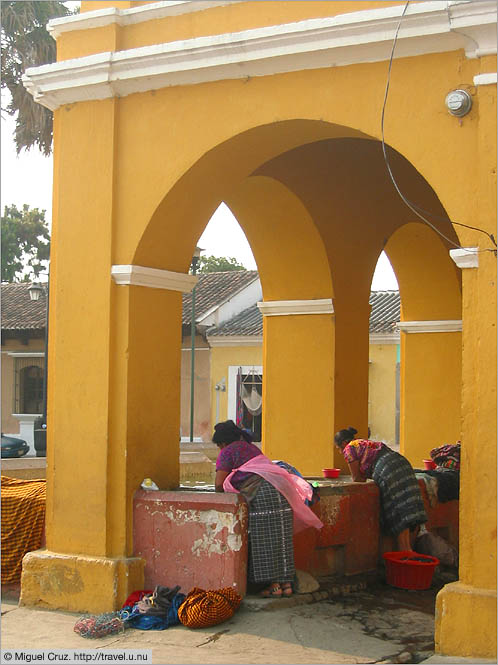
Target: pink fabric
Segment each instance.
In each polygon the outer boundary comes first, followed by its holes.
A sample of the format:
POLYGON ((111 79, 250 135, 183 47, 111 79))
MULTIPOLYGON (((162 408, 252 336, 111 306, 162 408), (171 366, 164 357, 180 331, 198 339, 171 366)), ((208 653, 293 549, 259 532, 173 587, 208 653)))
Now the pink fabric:
POLYGON ((293 511, 295 533, 311 526, 318 529, 322 528, 323 524, 308 506, 304 504, 305 499, 312 499, 312 490, 309 484, 303 479, 293 474, 289 474, 286 470, 273 463, 265 455, 261 454, 238 467, 228 475, 223 484, 224 491, 240 493, 229 481, 237 471, 251 472, 259 475, 275 487, 288 501, 293 511))

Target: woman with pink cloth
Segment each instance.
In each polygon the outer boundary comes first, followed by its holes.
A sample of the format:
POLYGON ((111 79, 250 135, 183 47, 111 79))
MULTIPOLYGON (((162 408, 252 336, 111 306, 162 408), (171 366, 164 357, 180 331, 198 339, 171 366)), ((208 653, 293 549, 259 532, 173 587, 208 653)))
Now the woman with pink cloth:
POLYGON ((312 498, 312 488, 304 479, 290 473, 267 458, 253 442, 250 434, 236 425, 231 419, 217 424, 212 439, 221 449, 216 464, 215 490, 221 492, 240 492, 249 504, 249 581, 268 585, 261 595, 265 597, 292 596, 292 583, 295 578, 293 533, 308 527, 320 528, 324 525, 304 502, 312 498))

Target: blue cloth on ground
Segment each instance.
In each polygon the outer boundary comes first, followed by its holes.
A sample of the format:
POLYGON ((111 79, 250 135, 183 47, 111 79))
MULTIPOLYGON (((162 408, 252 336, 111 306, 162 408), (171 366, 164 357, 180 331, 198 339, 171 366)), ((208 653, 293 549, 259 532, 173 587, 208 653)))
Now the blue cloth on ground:
POLYGON ((143 630, 163 630, 169 627, 180 623, 178 617, 178 609, 185 599, 185 594, 177 593, 172 599, 166 615, 153 615, 141 613, 138 609, 137 603, 132 607, 126 607, 121 610, 121 618, 131 627, 143 630))

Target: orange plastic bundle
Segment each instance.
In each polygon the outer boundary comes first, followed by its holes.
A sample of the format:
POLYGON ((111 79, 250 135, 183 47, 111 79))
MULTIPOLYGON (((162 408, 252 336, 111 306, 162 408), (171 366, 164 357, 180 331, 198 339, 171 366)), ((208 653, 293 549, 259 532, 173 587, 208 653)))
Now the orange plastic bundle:
POLYGON ((46 484, 45 479, 33 480, 24 480, 11 478, 1 475, 1 557, 2 561, 1 572, 1 584, 19 583, 21 575, 23 558, 26 553, 41 548, 45 522, 46 484))
POLYGON ((200 588, 195 588, 191 590, 178 610, 178 617, 181 623, 190 628, 198 628, 207 627, 221 623, 232 617, 242 600, 241 596, 229 586, 218 590, 204 590, 200 588))

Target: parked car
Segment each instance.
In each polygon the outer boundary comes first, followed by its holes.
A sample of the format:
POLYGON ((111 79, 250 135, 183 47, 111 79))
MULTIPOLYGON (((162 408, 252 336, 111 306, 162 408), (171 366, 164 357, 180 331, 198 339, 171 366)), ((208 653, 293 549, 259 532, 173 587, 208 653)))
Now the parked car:
POLYGON ((16 458, 24 456, 29 451, 29 447, 28 443, 24 440, 16 437, 12 437, 1 434, 1 458, 16 458))

